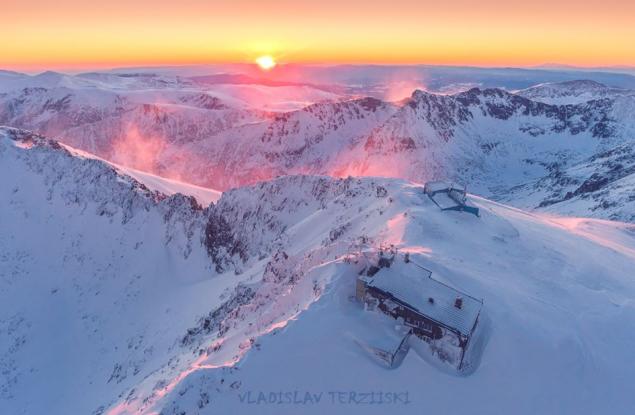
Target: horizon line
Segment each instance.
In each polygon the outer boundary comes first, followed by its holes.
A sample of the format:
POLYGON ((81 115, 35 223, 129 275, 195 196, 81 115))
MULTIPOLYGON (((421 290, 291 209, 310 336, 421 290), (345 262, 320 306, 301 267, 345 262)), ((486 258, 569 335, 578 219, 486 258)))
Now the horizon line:
MULTIPOLYGON (((421 62, 417 63, 357 62, 319 62, 283 62, 278 64, 279 67, 344 67, 348 66, 373 67, 417 67, 495 69, 543 70, 550 71, 566 70, 593 71, 603 72, 608 71, 620 71, 635 72, 635 66, 625 65, 611 65, 591 66, 560 63, 547 63, 531 65, 495 64, 481 64, 427 63, 421 62)), ((184 63, 170 63, 126 64, 113 66, 94 64, 65 66, 61 65, 41 66, 31 69, 29 65, 0 65, 0 72, 10 72, 28 75, 36 75, 48 72, 53 72, 71 75, 94 72, 103 72, 123 70, 195 68, 209 66, 235 66, 254 67, 254 63, 241 61, 226 62, 184 63)))

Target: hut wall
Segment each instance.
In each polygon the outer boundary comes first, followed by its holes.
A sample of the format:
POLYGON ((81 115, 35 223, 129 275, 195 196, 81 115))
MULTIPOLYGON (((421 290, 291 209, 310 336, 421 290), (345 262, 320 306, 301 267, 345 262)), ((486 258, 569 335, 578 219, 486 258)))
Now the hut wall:
POLYGON ((366 283, 362 280, 359 277, 356 282, 356 297, 360 302, 364 302, 365 301, 366 293, 366 283))

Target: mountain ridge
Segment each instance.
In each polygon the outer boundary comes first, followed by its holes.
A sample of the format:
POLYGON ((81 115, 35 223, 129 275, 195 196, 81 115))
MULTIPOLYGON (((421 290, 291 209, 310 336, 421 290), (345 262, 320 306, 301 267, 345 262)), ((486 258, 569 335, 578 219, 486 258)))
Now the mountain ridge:
MULTIPOLYGON (((474 196, 467 196, 480 210, 480 216, 438 209, 419 184, 399 179, 365 177, 340 179, 324 176, 288 176, 225 192, 218 201, 203 209, 193 198, 152 192, 103 161, 76 155, 54 141, 22 131, 2 128, 0 140, 0 195, 3 201, 0 228, 0 340, 0 406, 8 412, 126 414, 237 411, 246 410, 239 398, 248 391, 333 390, 425 390, 431 395, 411 394, 412 405, 389 407, 393 413, 411 413, 413 405, 446 412, 448 399, 460 392, 470 398, 455 404, 457 414, 474 407, 549 412, 556 398, 559 411, 606 410, 608 395, 613 410, 629 408, 633 401, 623 378, 633 371, 631 336, 622 328, 632 326, 635 289, 630 273, 635 261, 634 225, 588 219, 558 217, 526 212, 474 196), (356 278, 364 269, 366 255, 371 258, 381 250, 395 250, 430 269, 438 280, 484 300, 482 348, 469 377, 454 375, 430 349, 411 350, 401 366, 388 371, 367 353, 375 333, 394 332, 396 322, 367 311, 353 300, 356 278), (579 390, 592 390, 580 400, 579 390)), ((259 406, 263 413, 297 413, 297 406, 259 406)), ((329 406, 330 411, 349 413, 351 407, 329 406)), ((308 413, 323 413, 325 406, 307 407, 308 413)))
MULTIPOLYGON (((502 200, 512 187, 518 189, 547 177, 555 164, 562 170, 616 147, 627 145, 635 135, 635 96, 621 94, 598 97, 580 103, 554 104, 538 101, 498 88, 475 88, 449 95, 416 90, 404 101, 390 103, 371 97, 314 102, 297 110, 272 113, 235 108, 225 99, 203 91, 172 89, 165 87, 162 93, 104 91, 95 95, 83 89, 53 88, 26 89, 0 96, 0 123, 22 127, 28 127, 118 164, 181 181, 223 190, 289 174, 318 174, 339 177, 366 175, 408 178, 420 182, 436 179, 446 179, 465 183, 478 194, 502 200)), ((560 88, 574 83, 582 90, 600 88, 597 82, 571 81, 560 88)), ((609 205, 604 217, 626 218, 615 214, 609 205)))

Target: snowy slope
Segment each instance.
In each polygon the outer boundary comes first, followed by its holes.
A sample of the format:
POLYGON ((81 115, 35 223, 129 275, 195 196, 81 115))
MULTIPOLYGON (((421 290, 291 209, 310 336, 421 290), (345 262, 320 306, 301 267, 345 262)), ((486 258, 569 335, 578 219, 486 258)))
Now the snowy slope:
POLYGON ((223 290, 223 277, 211 283, 214 269, 200 243, 201 225, 205 214, 195 200, 178 195, 170 197, 154 192, 98 160, 76 157, 55 143, 25 132, 4 129, 0 141, 1 194, 0 237, 0 366, 0 413, 91 413, 103 397, 117 393, 117 385, 125 379, 152 369, 165 360, 165 352, 174 340, 173 330, 188 327, 194 315, 205 309, 210 298, 223 290))
MULTIPOLYGON (((220 335, 209 334, 214 346, 184 371, 165 371, 163 375, 173 377, 142 403, 155 379, 137 388, 135 398, 115 407, 113 413, 143 413, 162 408, 163 413, 325 413, 410 413, 424 411, 453 414, 496 412, 526 414, 627 413, 634 404, 627 379, 634 366, 629 357, 634 338, 626 328, 634 324, 633 303, 635 287, 630 275, 635 258, 633 226, 599 221, 562 219, 532 215, 481 199, 472 199, 484 212, 481 218, 459 213, 442 213, 421 194, 421 187, 400 181, 382 180, 388 195, 382 199, 358 191, 336 199, 285 231, 289 253, 283 277, 296 279, 276 302, 295 304, 291 311, 271 321, 271 328, 281 328, 260 339, 251 328, 264 317, 249 314, 250 307, 241 307, 239 323, 220 335), (481 363, 469 377, 454 376, 424 353, 410 353, 398 369, 388 370, 369 357, 357 341, 369 337, 384 324, 380 316, 369 317, 352 299, 358 267, 335 254, 297 276, 287 270, 300 258, 292 254, 315 240, 316 228, 338 225, 331 209, 348 212, 340 216, 344 221, 354 217, 340 238, 350 243, 360 234, 370 236, 372 243, 394 243, 434 272, 442 280, 484 299, 486 312, 481 363), (409 403, 370 405, 351 401, 350 391, 358 394, 379 391, 400 393, 409 403), (299 404, 276 397, 287 392, 300 394, 299 404), (319 402, 305 399, 305 391, 321 397, 319 402), (258 403, 261 391, 266 398, 258 403)), ((327 186, 322 179, 285 179, 282 186, 274 182, 257 188, 266 190, 264 211, 272 198, 279 201, 288 189, 327 186)), ((352 180, 353 189, 369 181, 352 180)), ((270 310, 257 300, 255 308, 270 310)), ((329 239, 320 245, 334 246, 329 239)))
POLYGON ((51 141, 17 130, 3 130, 0 146, 0 208, 0 291, 4 300, 0 306, 0 412, 5 413, 233 413, 413 413, 427 410, 442 413, 627 413, 634 404, 628 379, 635 368, 630 356, 635 340, 627 328, 634 325, 635 284, 630 276, 635 263, 635 228, 624 223, 533 215, 473 196, 470 201, 481 208, 481 217, 457 212, 441 212, 423 193, 422 185, 401 180, 372 178, 346 179, 296 175, 224 192, 216 204, 202 210, 192 199, 155 193, 101 161, 76 156, 51 141), (425 349, 411 350, 400 367, 389 371, 370 358, 358 340, 373 337, 374 330, 395 331, 395 323, 368 312, 351 299, 362 262, 354 260, 357 251, 392 244, 431 270, 437 279, 484 299, 484 318, 474 369, 463 377, 451 372, 425 349), (363 406, 329 401, 328 391, 372 391, 408 392, 410 404, 363 406), (324 392, 323 402, 316 405, 260 405, 247 403, 246 392, 290 391, 324 392))
POLYGON ((442 213, 423 195, 421 187, 400 181, 384 180, 380 184, 388 192, 383 198, 364 190, 370 180, 337 181, 309 178, 290 178, 249 189, 227 192, 229 197, 247 201, 247 193, 258 194, 259 207, 247 205, 230 216, 256 218, 246 226, 250 229, 262 219, 275 225, 284 214, 287 224, 279 246, 287 255, 273 257, 262 274, 263 281, 252 302, 240 307, 228 328, 206 330, 198 329, 188 332, 185 341, 213 345, 184 369, 166 370, 136 388, 134 397, 114 407, 112 413, 145 413, 162 408, 164 413, 213 413, 220 412, 257 413, 410 413, 424 409, 444 413, 489 413, 493 411, 556 414, 595 413, 606 410, 624 414, 634 404, 626 379, 633 368, 629 356, 634 337, 622 328, 632 326, 634 286, 630 274, 635 258, 633 226, 589 220, 576 221, 531 215, 477 198, 473 200, 484 211, 481 218, 459 213, 442 213), (384 323, 380 316, 368 325, 368 315, 351 299, 359 265, 347 264, 341 255, 349 253, 359 235, 371 237, 370 244, 394 243, 444 281, 485 299, 484 345, 480 363, 469 377, 454 376, 423 351, 421 355, 411 351, 399 368, 389 371, 370 358, 356 340, 370 337, 384 323), (409 405, 351 405, 349 392, 408 392, 409 405), (256 404, 258 394, 289 392, 324 394, 320 404, 256 404), (326 195, 324 206, 310 214, 316 195, 326 195), (282 281, 287 288, 271 296, 271 282, 282 281), (329 392, 344 392, 344 402, 332 402, 329 392), (335 241, 322 229, 338 229, 335 241), (306 247, 321 247, 306 253, 306 247))
POLYGON ((519 185, 501 193, 500 200, 527 208, 573 216, 587 216, 631 222, 635 221, 635 160, 634 148, 630 145, 623 145, 596 154, 580 162, 564 168, 556 164, 548 165, 549 173, 540 179, 519 185))

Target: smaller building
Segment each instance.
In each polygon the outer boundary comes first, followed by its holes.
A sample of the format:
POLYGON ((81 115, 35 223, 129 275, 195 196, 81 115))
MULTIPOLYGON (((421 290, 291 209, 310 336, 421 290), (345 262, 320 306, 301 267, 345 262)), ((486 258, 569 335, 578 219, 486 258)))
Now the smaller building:
POLYGON ((461 187, 441 181, 434 181, 432 182, 427 182, 424 187, 424 191, 433 202, 442 210, 449 210, 464 211, 479 216, 479 209, 468 204, 467 199, 466 187, 461 187))
POLYGON ((476 327, 482 306, 482 301, 468 295, 432 278, 430 271, 411 262, 396 261, 389 267, 380 268, 373 276, 362 275, 357 278, 356 297, 370 309, 375 309, 396 319, 401 319, 405 325, 411 328, 412 334, 429 343, 438 357, 461 370, 468 345, 476 327))

